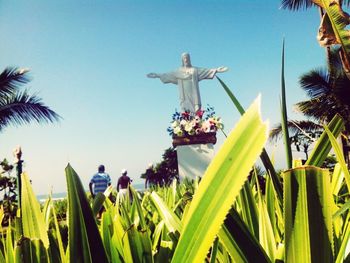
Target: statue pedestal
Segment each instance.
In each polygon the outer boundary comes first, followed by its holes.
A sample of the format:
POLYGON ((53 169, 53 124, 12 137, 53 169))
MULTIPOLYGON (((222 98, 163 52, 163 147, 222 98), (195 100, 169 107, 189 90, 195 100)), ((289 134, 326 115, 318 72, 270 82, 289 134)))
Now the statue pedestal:
POLYGON ((214 145, 216 142, 216 135, 217 134, 213 133, 203 135, 183 137, 173 137, 173 143, 174 147, 176 147, 178 163, 179 178, 182 180, 185 178, 194 179, 197 177, 202 177, 214 156, 214 145))

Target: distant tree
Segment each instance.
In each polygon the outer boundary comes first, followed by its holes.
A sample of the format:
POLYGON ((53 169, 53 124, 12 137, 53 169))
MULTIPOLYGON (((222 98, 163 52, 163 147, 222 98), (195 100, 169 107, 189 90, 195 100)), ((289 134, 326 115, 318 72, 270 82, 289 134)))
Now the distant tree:
MULTIPOLYGON (((311 121, 288 121, 287 123, 290 136, 290 144, 295 147, 296 151, 305 153, 305 160, 309 159, 308 158, 308 154, 310 147, 317 139, 321 134, 323 130, 323 126, 311 121)), ((269 136, 270 141, 278 140, 282 135, 282 129, 281 124, 279 124, 271 130, 269 136)))
POLYGON ((150 167, 146 169, 145 173, 141 174, 141 178, 146 179, 146 184, 153 185, 158 185, 162 186, 165 185, 169 185, 174 179, 178 180, 178 167, 177 154, 175 148, 171 147, 171 148, 166 149, 163 155, 162 156, 162 160, 161 162, 156 164, 151 168, 150 167))
POLYGON ((0 166, 2 169, 0 172, 0 192, 1 194, 0 205, 2 205, 4 210, 4 217, 2 221, 2 225, 5 226, 8 224, 10 218, 12 218, 16 215, 16 211, 18 206, 16 200, 17 194, 16 189, 17 191, 17 184, 16 177, 10 175, 13 170, 14 166, 8 163, 8 162, 5 158, 4 160, 0 162, 0 166))
POLYGON ((30 95, 27 90, 20 91, 22 85, 27 83, 31 80, 28 75, 29 70, 16 68, 6 68, 0 75, 0 132, 9 125, 20 125, 29 123, 35 121, 39 123, 59 121, 60 117, 58 114, 45 105, 37 95, 30 95))

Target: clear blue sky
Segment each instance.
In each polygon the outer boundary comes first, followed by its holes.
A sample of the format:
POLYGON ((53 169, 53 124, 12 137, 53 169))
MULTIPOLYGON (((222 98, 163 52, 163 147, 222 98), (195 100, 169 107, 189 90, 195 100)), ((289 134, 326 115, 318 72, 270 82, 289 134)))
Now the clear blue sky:
MULTIPOLYGON (((146 74, 150 72, 167 72, 180 66, 180 54, 186 51, 190 52, 193 66, 208 67, 228 66, 229 71, 220 75, 246 108, 259 93, 262 93, 262 116, 273 124, 279 121, 279 105, 282 37, 286 38, 286 77, 288 109, 291 113, 293 104, 306 98, 298 85, 298 77, 303 73, 324 63, 324 51, 315 40, 320 18, 315 8, 297 13, 279 9, 280 1, 159 1, 0 1, 0 69, 10 66, 30 67, 32 80, 27 86, 31 92, 39 94, 43 101, 64 118, 59 124, 41 125, 33 124, 4 130, 0 135, 0 158, 12 159, 12 149, 18 144, 22 146, 25 169, 33 181, 34 190, 38 194, 48 193, 52 185, 54 192, 66 191, 64 169, 69 161, 86 185, 101 162, 105 165, 115 184, 122 168, 127 168, 135 183, 143 182, 138 178, 150 162, 160 162, 163 151, 171 145, 171 140, 166 131, 173 113, 178 106, 177 87, 170 84, 164 85, 157 79, 147 79, 146 74)), ((209 103, 224 120, 226 133, 230 131, 240 116, 216 79, 202 81, 200 85, 203 105, 209 103)), ((283 161, 280 157, 275 160, 283 166, 283 161)), ((223 139, 220 134, 217 150, 223 139)))

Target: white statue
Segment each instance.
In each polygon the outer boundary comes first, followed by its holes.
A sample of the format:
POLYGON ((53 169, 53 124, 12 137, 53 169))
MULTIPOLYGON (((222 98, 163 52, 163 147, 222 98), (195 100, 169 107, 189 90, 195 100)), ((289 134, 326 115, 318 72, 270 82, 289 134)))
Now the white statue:
POLYGON ((175 71, 167 73, 160 74, 156 73, 149 73, 146 77, 153 78, 159 78, 164 83, 170 83, 177 84, 179 89, 180 105, 182 111, 186 111, 195 112, 201 109, 201 101, 198 82, 204 79, 212 79, 216 73, 226 72, 229 69, 226 67, 221 67, 212 69, 200 68, 191 66, 190 55, 187 53, 182 53, 182 66, 175 71))

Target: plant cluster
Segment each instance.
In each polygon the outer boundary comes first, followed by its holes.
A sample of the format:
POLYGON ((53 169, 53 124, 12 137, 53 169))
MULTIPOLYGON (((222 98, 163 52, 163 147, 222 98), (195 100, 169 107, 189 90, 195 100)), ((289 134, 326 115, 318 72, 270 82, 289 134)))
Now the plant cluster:
POLYGON ((144 192, 136 192, 131 186, 129 195, 124 198, 118 196, 114 204, 108 197, 112 191, 111 186, 104 194, 100 193, 93 200, 88 198, 79 177, 69 164, 66 169, 68 196, 68 205, 59 208, 50 197, 41 208, 36 199, 27 175, 22 173, 22 212, 11 223, 11 227, 1 230, 4 234, 0 241, 0 262, 184 262, 297 262, 301 258, 309 262, 347 262, 350 258, 348 248, 350 241, 350 216, 349 203, 350 176, 334 136, 338 136, 345 124, 337 115, 319 139, 305 166, 295 160, 294 168, 283 172, 283 182, 280 177, 267 172, 263 175, 266 179, 264 193, 258 178, 261 171, 255 169, 249 174, 267 139, 267 125, 261 121, 258 107, 256 102, 241 119, 211 163, 211 169, 206 172, 200 181, 185 181, 179 184, 174 180, 171 185, 164 187, 157 187, 144 192), (333 171, 320 168, 333 146, 336 155, 337 163, 333 171), (65 221, 59 221, 57 215, 60 208, 67 209, 65 221), (283 195, 278 194, 276 185, 283 184, 283 195), (96 217, 102 206, 105 210, 100 218, 96 217), (241 160, 239 163, 228 160, 241 160))
POLYGON ((167 130, 170 136, 176 135, 181 137, 184 136, 190 136, 204 134, 208 133, 215 132, 220 129, 223 129, 223 125, 221 117, 215 116, 215 112, 213 107, 208 106, 205 110, 199 110, 195 113, 187 111, 180 113, 176 111, 173 115, 171 125, 167 130))

